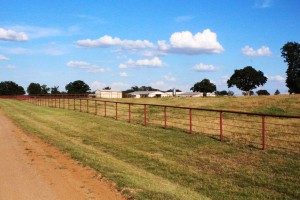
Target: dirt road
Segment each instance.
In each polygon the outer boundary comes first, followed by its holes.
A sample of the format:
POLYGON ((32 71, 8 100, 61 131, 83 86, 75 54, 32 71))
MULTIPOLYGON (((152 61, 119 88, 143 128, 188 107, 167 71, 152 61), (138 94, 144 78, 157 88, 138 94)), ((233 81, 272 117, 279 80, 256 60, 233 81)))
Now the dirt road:
POLYGON ((31 200, 35 199, 44 200, 69 200, 99 199, 103 199, 107 200, 112 199, 125 199, 114 188, 112 183, 104 180, 93 170, 87 167, 84 167, 77 162, 73 160, 67 155, 48 145, 35 136, 26 134, 16 126, 0 110, 0 200, 31 200))

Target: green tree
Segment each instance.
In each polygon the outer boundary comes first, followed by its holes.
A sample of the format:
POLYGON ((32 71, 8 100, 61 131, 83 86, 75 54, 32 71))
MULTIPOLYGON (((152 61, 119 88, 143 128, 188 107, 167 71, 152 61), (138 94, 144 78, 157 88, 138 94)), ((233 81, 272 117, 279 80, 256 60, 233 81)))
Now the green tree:
POLYGON ((228 95, 228 92, 225 90, 221 90, 223 91, 217 91, 216 94, 218 96, 224 96, 228 95))
POLYGON ((281 92, 277 89, 274 94, 275 95, 279 95, 280 93, 281 92))
POLYGON ((284 60, 288 65, 288 67, 286 73, 287 74, 286 85, 289 89, 289 93, 295 93, 299 94, 300 92, 300 44, 296 42, 287 42, 281 49, 281 55, 284 59, 284 60))
POLYGON ((111 87, 107 86, 102 89, 104 90, 111 90, 111 87))
POLYGON ((266 90, 259 90, 256 92, 257 94, 258 95, 260 96, 261 95, 270 95, 270 93, 266 90))
POLYGON ((41 94, 48 94, 50 90, 51 89, 46 86, 48 85, 43 84, 41 87, 41 94))
POLYGON ((209 79, 204 79, 200 82, 195 83, 193 87, 189 89, 192 90, 194 92, 203 92, 205 97, 207 92, 212 92, 216 91, 216 85, 212 83, 211 83, 209 79))
POLYGON ((90 90, 90 88, 84 81, 78 80, 77 81, 71 82, 65 86, 65 90, 66 89, 68 94, 81 94, 88 93, 90 90))
POLYGON ((266 83, 267 79, 267 77, 265 77, 263 72, 259 71, 256 71, 253 67, 249 66, 247 66, 244 68, 239 70, 235 70, 234 74, 233 74, 227 82, 229 88, 234 86, 234 85, 239 89, 246 92, 246 94, 250 96, 251 95, 250 91, 261 85, 263 85, 266 83))
POLYGON ((59 90, 59 86, 54 86, 53 88, 52 86, 50 93, 53 94, 60 94, 61 92, 59 90))
POLYGON ((41 85, 38 83, 30 83, 28 87, 27 88, 27 93, 30 95, 36 95, 41 94, 42 90, 41 85))
POLYGON ((23 87, 21 86, 20 86, 14 82, 10 81, 3 81, 5 82, 0 82, 0 95, 21 95, 25 94, 25 91, 23 87))

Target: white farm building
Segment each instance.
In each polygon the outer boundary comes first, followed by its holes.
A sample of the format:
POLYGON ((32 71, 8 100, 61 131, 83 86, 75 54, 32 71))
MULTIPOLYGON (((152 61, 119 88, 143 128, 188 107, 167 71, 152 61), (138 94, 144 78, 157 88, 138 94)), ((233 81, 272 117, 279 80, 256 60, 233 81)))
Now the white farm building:
POLYGON ((169 95, 163 92, 159 91, 137 91, 129 93, 130 96, 134 98, 147 98, 147 97, 151 98, 155 97, 157 98, 168 97, 169 95))
POLYGON ((122 91, 106 90, 98 90, 96 91, 95 92, 95 97, 98 98, 122 98, 122 91))

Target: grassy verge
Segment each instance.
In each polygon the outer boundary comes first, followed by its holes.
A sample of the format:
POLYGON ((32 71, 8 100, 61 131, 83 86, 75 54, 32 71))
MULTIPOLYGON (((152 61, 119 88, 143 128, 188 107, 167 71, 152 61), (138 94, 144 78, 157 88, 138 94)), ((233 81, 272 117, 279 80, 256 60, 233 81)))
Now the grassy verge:
POLYGON ((169 130, 153 127, 145 127, 115 120, 111 118, 105 118, 84 113, 44 107, 39 107, 23 102, 11 100, 0 100, 0 108, 11 118, 28 133, 35 134, 64 151, 70 153, 73 158, 97 170, 104 176, 116 182, 121 192, 137 199, 266 199, 300 199, 300 180, 300 155, 271 150, 265 151, 220 142, 211 138, 197 134, 190 135, 176 130, 169 130))

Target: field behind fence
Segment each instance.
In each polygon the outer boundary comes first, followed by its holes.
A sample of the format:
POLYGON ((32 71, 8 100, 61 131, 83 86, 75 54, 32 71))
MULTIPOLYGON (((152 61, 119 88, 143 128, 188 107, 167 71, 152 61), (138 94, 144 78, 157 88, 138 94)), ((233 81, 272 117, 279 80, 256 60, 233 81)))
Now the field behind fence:
POLYGON ((174 106, 150 104, 110 101, 104 100, 83 98, 86 96, 76 95, 61 95, 55 96, 29 96, 27 100, 31 103, 40 106, 73 110, 89 113, 96 115, 113 118, 117 120, 127 121, 129 123, 140 124, 146 126, 157 126, 165 128, 173 128, 180 129, 188 133, 204 134, 217 140, 243 144, 262 149, 271 148, 286 150, 286 151, 300 153, 300 116, 273 115, 269 114, 263 114, 225 110, 206 109, 174 106))

